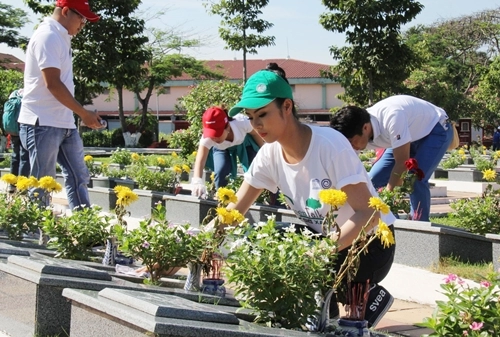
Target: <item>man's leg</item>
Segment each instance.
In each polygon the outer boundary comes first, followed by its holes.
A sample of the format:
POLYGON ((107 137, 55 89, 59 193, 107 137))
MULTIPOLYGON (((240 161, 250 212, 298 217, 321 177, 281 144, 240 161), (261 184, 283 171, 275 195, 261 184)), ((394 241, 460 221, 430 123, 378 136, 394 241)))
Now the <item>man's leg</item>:
POLYGON ((368 173, 370 177, 375 188, 378 189, 386 186, 389 181, 390 175, 394 166, 395 162, 393 155, 393 151, 390 147, 384 151, 382 156, 377 160, 368 173))
MULTIPOLYGON (((12 150, 10 168, 10 173, 16 175, 16 176, 20 175, 19 169, 20 165, 20 155, 19 151, 20 145, 20 140, 19 136, 15 136, 11 135, 10 137, 12 150)), ((6 190, 10 193, 14 192, 16 188, 15 185, 9 185, 6 190)))
POLYGON ((226 177, 231 173, 232 169, 232 165, 230 156, 228 151, 224 150, 220 150, 212 147, 214 167, 215 178, 214 180, 216 189, 223 187, 227 185, 227 181, 226 177))
POLYGON ((90 203, 87 184, 90 182, 90 176, 86 165, 84 161, 84 152, 83 143, 78 133, 77 129, 63 129, 64 133, 63 141, 60 146, 57 161, 60 164, 65 181, 65 185, 69 206, 72 211, 76 207, 90 207, 90 203))
POLYGON ((418 161, 418 167, 424 172, 425 176, 421 181, 416 180, 414 186, 414 192, 410 195, 411 207, 411 214, 414 220, 429 221, 431 200, 429 184, 429 179, 439 164, 452 140, 453 136, 452 126, 448 124, 448 130, 445 130, 442 125, 438 123, 433 129, 429 135, 411 144, 410 154, 418 161))
MULTIPOLYGON (((22 145, 29 151, 29 160, 31 168, 31 175, 38 179, 47 176, 56 177, 56 166, 57 156, 62 138, 63 129, 45 126, 36 126, 21 124, 20 129, 20 136, 22 145)), ((42 198, 48 207, 50 201, 48 197, 44 197, 44 191, 40 189, 34 189, 31 194, 37 192, 39 197, 42 198)))

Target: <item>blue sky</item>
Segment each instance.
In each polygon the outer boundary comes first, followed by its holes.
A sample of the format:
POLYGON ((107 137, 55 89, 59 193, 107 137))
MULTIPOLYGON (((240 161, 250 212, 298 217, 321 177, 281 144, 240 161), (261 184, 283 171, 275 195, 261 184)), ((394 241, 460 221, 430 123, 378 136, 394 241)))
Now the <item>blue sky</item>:
MULTIPOLYGON (((340 46, 344 44, 344 35, 326 31, 319 23, 319 15, 326 11, 320 0, 270 0, 270 4, 263 10, 263 18, 275 24, 266 34, 275 36, 276 46, 260 48, 257 55, 248 55, 251 59, 284 58, 289 57, 301 60, 331 65, 333 61, 329 53, 329 47, 333 45, 340 46)), ((173 29, 190 38, 200 38, 203 42, 203 46, 186 52, 199 59, 209 60, 214 59, 242 59, 241 53, 224 49, 224 43, 218 36, 219 17, 208 15, 201 0, 143 0, 140 8, 148 26, 163 29, 173 29), (159 18, 147 19, 162 10, 164 14, 159 18)), ((420 2, 425 6, 423 10, 407 27, 413 26, 417 24, 430 24, 440 20, 444 20, 470 14, 484 10, 500 7, 500 0, 421 0, 420 2)), ((24 53, 18 49, 11 49, 0 43, 0 53, 10 53, 24 61, 24 53)), ((22 30, 22 34, 29 37, 32 33, 34 25, 38 20, 35 15, 30 14, 31 23, 22 30)), ((22 4, 20 0, 0 0, 3 3, 22 8, 31 13, 29 9, 22 4)))

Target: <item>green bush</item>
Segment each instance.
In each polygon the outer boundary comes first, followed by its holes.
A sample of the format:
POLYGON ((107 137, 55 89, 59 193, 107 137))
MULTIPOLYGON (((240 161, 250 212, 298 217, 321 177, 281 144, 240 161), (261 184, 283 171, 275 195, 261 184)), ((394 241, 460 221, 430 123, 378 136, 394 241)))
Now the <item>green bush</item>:
POLYGON ((187 159, 193 152, 197 150, 199 139, 201 137, 190 129, 185 130, 177 130, 171 134, 168 140, 170 148, 180 149, 179 155, 183 158, 187 159))
POLYGON ((80 210, 74 210, 70 216, 56 217, 52 215, 52 210, 49 209, 44 212, 45 216, 42 226, 43 232, 50 237, 48 244, 48 248, 54 248, 57 252, 56 257, 71 259, 85 260, 89 260, 92 255, 92 247, 96 245, 105 245, 106 240, 109 235, 107 228, 110 226, 111 218, 100 214, 101 208, 97 206, 83 208, 80 210))
POLYGON ((112 142, 112 138, 113 132, 107 130, 101 131, 97 131, 93 130, 95 131, 83 132, 81 136, 84 146, 89 147, 113 147, 112 142))
POLYGON ((455 212, 450 213, 450 217, 458 220, 458 226, 473 233, 483 235, 487 233, 500 233, 500 194, 499 190, 493 190, 492 185, 488 185, 481 197, 473 198, 461 199, 450 204, 450 206, 455 212))

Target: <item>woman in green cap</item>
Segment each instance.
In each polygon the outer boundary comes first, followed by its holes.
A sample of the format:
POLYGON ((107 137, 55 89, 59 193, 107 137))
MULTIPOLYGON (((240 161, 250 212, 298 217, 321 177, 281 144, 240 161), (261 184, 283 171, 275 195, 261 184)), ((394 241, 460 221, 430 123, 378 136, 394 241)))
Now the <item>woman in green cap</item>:
MULTIPOLYGON (((305 224, 309 230, 322 234, 322 221, 330 206, 321 203, 317 194, 324 189, 336 189, 344 191, 347 196, 347 203, 339 209, 336 220, 342 230, 338 239, 339 249, 337 268, 340 266, 350 245, 370 219, 374 210, 367 205, 371 196, 378 196, 364 167, 348 141, 343 135, 332 128, 306 125, 299 121, 293 98, 292 89, 287 80, 284 70, 273 62, 264 70, 258 71, 249 78, 244 87, 241 100, 228 112, 231 117, 243 111, 249 118, 253 127, 266 143, 258 152, 248 171, 244 174, 244 181, 237 193, 237 202, 228 206, 245 214, 264 188, 276 193, 279 189, 284 196, 289 207, 305 224)), ((375 326, 392 304, 393 298, 386 290, 377 284, 388 274, 393 262, 395 245, 385 248, 379 240, 373 240, 369 247, 367 254, 362 254, 360 266, 354 282, 365 282, 369 280, 372 285, 365 317, 371 326, 375 326), (372 306, 370 301, 378 302, 372 306)), ((379 218, 393 230, 394 216, 391 212, 375 216, 371 221, 368 230, 376 228, 379 218)), ((335 298, 332 302, 330 317, 334 317, 339 313, 335 298)))

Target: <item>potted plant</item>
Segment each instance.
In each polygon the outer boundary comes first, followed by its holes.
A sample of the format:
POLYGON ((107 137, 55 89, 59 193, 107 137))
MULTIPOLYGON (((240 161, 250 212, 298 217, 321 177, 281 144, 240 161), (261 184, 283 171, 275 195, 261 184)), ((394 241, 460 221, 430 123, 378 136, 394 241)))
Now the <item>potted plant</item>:
MULTIPOLYGON (((7 192, 0 194, 0 226, 6 233, 9 239, 14 240, 22 240, 25 234, 38 230, 42 217, 43 210, 40 206, 39 201, 30 197, 28 193, 28 188, 40 187, 39 181, 33 177, 28 178, 23 176, 16 176, 11 173, 1 176, 1 180, 10 185, 14 185, 16 188, 14 193, 7 192)), ((52 178, 51 181, 43 180, 41 188, 45 189, 46 197, 50 199, 50 193, 54 191, 60 191, 63 187, 52 178)))
POLYGON ((166 214, 165 207, 159 202, 152 212, 152 216, 145 220, 141 221, 139 227, 129 231, 124 226, 116 225, 114 230, 118 238, 120 250, 130 255, 136 260, 140 260, 147 271, 149 271, 149 283, 156 284, 162 276, 170 275, 174 273, 182 267, 186 267, 188 263, 197 261, 200 257, 205 247, 206 235, 210 235, 208 232, 200 231, 192 227, 188 224, 171 224, 166 218, 166 214))

